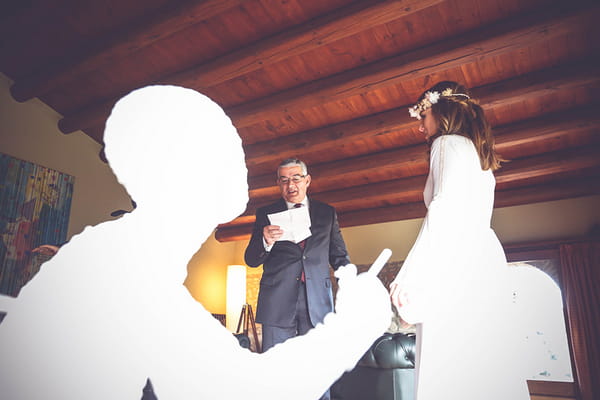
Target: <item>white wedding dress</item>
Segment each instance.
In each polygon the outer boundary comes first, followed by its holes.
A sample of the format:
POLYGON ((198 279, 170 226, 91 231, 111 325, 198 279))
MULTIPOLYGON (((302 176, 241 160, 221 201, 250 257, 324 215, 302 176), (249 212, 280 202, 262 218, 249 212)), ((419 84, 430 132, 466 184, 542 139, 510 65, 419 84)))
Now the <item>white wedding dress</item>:
POLYGON ((508 267, 502 247, 490 225, 494 199, 495 178, 490 170, 483 171, 475 148, 471 140, 460 135, 444 135, 435 139, 431 147, 430 170, 424 192, 424 200, 428 210, 417 239, 395 281, 404 292, 406 302, 399 310, 400 315, 408 322, 417 324, 416 400, 423 400, 491 400, 517 400, 529 398, 525 379, 520 367, 523 359, 522 338, 514 321, 516 317, 508 277, 508 267))

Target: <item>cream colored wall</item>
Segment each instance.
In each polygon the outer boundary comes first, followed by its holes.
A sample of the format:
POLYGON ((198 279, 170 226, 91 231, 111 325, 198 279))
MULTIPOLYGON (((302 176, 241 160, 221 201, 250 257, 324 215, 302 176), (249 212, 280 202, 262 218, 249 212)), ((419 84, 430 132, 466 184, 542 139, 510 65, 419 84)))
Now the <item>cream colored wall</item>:
MULTIPOLYGON (((600 224, 600 196, 593 196, 495 209, 492 218, 492 225, 502 244, 558 239, 582 236, 589 232, 594 224, 600 224)), ((423 219, 402 221, 341 229, 353 262, 357 264, 367 264, 372 262, 383 248, 388 247, 394 252, 390 260, 397 261, 404 260, 416 238, 423 219)))
POLYGON ((194 298, 202 304, 209 312, 213 313, 224 314, 226 309, 226 300, 225 296, 226 288, 226 284, 227 266, 236 264, 245 265, 243 258, 243 253, 246 248, 241 248, 241 242, 232 242, 222 243, 218 242, 212 234, 193 257, 188 264, 188 276, 184 283, 194 298))
POLYGON ((600 195, 534 204, 515 207, 501 208, 494 211, 492 224, 502 242, 506 244, 531 241, 581 237, 589 233, 593 226, 600 224, 600 195))
POLYGON ((68 237, 80 232, 88 225, 94 225, 113 218, 109 216, 113 210, 131 208, 129 197, 123 188, 118 183, 109 167, 99 159, 100 145, 80 131, 65 135, 58 130, 57 123, 61 116, 37 99, 21 103, 14 101, 9 92, 11 81, 4 75, 0 74, 0 151, 11 156, 28 161, 75 176, 75 180, 68 231, 68 237))

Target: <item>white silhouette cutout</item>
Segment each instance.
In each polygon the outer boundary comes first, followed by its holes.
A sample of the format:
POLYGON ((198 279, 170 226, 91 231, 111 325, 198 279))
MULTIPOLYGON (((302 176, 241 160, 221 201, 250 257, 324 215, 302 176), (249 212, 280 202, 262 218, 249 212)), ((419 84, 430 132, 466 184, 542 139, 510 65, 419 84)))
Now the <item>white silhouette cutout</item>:
POLYGON ((348 276, 341 279, 336 313, 328 315, 324 323, 307 334, 277 346, 264 354, 256 354, 240 347, 236 339, 198 303, 192 298, 183 285, 188 261, 217 224, 229 221, 243 211, 247 200, 246 168, 240 139, 230 121, 218 105, 194 90, 170 86, 151 86, 131 92, 116 104, 107 122, 105 131, 106 155, 115 173, 137 203, 137 210, 117 220, 87 228, 62 248, 21 291, 17 299, 0 296, 0 311, 8 312, 0 326, 0 398, 14 400, 96 400, 140 399, 146 379, 150 377, 158 399, 316 399, 347 369, 353 365, 389 324, 390 310, 387 292, 377 278, 368 274, 356 275, 351 266, 344 267, 348 276))

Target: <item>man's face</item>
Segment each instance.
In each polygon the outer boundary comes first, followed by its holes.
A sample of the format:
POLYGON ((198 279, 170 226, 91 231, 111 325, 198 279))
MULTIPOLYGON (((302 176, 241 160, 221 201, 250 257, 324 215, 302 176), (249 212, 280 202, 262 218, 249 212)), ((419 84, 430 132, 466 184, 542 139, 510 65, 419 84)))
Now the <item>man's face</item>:
POLYGON ((302 173, 302 167, 295 165, 294 166, 280 167, 278 171, 278 183, 282 196, 287 202, 294 203, 299 203, 303 201, 306 195, 307 188, 309 187, 311 180, 310 174, 305 176, 302 173))

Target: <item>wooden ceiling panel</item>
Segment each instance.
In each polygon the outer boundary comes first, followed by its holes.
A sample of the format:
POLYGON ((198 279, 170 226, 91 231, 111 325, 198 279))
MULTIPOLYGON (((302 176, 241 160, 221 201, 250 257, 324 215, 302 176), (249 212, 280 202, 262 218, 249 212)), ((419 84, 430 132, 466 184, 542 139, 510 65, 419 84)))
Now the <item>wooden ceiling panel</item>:
MULTIPOLYGON (((493 55, 503 54, 509 49, 513 49, 539 41, 551 39, 569 29, 580 30, 591 23, 591 18, 585 13, 573 11, 566 17, 557 17, 553 14, 562 14, 564 11, 552 9, 534 17, 528 16, 516 18, 514 22, 497 24, 473 34, 465 35, 449 41, 454 45, 434 46, 427 49, 428 54, 433 53, 437 56, 421 63, 425 66, 432 63, 437 67, 424 69, 420 65, 408 62, 407 73, 413 68, 421 68, 420 72, 431 75, 440 70, 439 64, 447 67, 464 63, 466 59, 456 56, 457 52, 472 52, 468 60, 483 60, 493 55), (506 25, 518 27, 518 32, 508 34, 506 25), (488 37, 488 40, 473 41, 472 36, 488 37), (459 47, 449 52, 447 47, 459 47), (464 48, 464 42, 471 44, 464 48), (440 59, 445 59, 446 63, 440 62, 440 59)), ((320 80, 303 88, 295 88, 270 96, 268 100, 260 99, 251 103, 232 108, 229 111, 239 128, 264 120, 273 119, 275 110, 268 108, 275 104, 281 104, 280 109, 291 110, 300 107, 308 107, 312 104, 336 97, 353 95, 347 91, 341 93, 337 92, 341 81, 349 81, 349 86, 355 81, 361 81, 365 75, 376 76, 380 83, 391 84, 386 75, 397 73, 393 64, 405 64, 409 60, 423 58, 422 51, 408 54, 404 57, 388 59, 374 65, 346 74, 339 74, 327 80, 320 80), (315 86, 325 89, 316 90, 315 86), (378 66, 383 64, 383 68, 378 66)), ((71 116, 64 119, 75 119, 74 123, 64 123, 68 126, 86 125, 86 119, 93 119, 96 124, 102 120, 101 116, 91 110, 85 110, 82 114, 91 113, 91 118, 80 115, 71 116)), ((355 85, 354 92, 366 92, 361 85, 355 85)), ((103 114, 110 108, 110 105, 103 107, 103 114)), ((370 89, 375 89, 372 83, 365 85, 370 89)), ((277 126, 286 126, 284 123, 277 126)))
POLYGON ((556 179, 562 175, 566 175, 573 176, 579 174, 587 175, 587 171, 598 171, 600 168, 600 148, 596 145, 592 145, 553 152, 515 160, 505 164, 495 175, 497 183, 500 187, 511 188, 524 186, 524 182, 550 181, 556 179))
MULTIPOLYGON (((2 42, 0 58, 3 72, 13 79, 25 78, 57 65, 63 65, 68 61, 76 58, 85 47, 89 48, 95 45, 96 38, 121 29, 140 17, 139 3, 110 0, 102 2, 69 1, 65 0, 53 1, 36 0, 20 2, 22 7, 13 13, 1 16, 0 35, 2 42)), ((144 5, 144 15, 152 14, 170 1, 164 0, 148 0, 144 5)), ((172 1, 171 8, 182 1, 172 1)))
MULTIPOLYGON (((378 145, 392 148, 424 142, 422 136, 415 131, 417 122, 408 116, 407 105, 370 117, 366 117, 279 139, 247 146, 246 151, 249 158, 248 164, 257 174, 262 169, 252 161, 267 163, 272 170, 274 165, 280 158, 301 154, 308 159, 320 159, 324 156, 332 160, 382 150, 378 145), (392 135, 401 138, 387 143, 383 140, 392 135), (368 139, 373 148, 363 145, 363 139, 368 139), (410 135, 405 133, 407 129, 412 129, 410 135), (325 156, 328 152, 336 155, 325 156)), ((564 76, 556 77, 558 70, 554 69, 539 72, 515 79, 502 85, 491 85, 474 90, 482 100, 485 111, 498 110, 499 114, 507 117, 494 120, 496 126, 524 119, 523 115, 533 117, 548 111, 556 111, 564 108, 566 104, 577 105, 584 105, 593 98, 592 93, 600 86, 600 78, 595 72, 596 67, 581 67, 587 63, 583 62, 562 70, 569 73, 564 76), (538 110, 523 108, 524 102, 537 105, 538 110)))
POLYGON ((266 119, 286 118, 291 115, 292 120, 295 111, 305 110, 318 104, 340 101, 391 85, 409 77, 417 71, 421 74, 430 74, 453 68, 459 68, 462 64, 484 60, 503 55, 519 58, 525 46, 530 46, 551 39, 567 30, 584 30, 592 25, 593 21, 586 13, 581 12, 564 18, 553 18, 530 25, 531 19, 523 19, 522 24, 527 24, 513 32, 509 32, 494 36, 496 28, 486 31, 484 35, 493 36, 486 40, 464 43, 468 38, 462 37, 457 39, 457 48, 437 54, 438 45, 413 53, 418 59, 408 63, 405 57, 391 58, 308 84, 244 105, 230 109, 230 114, 237 127, 245 127, 266 119))
MULTIPOLYGON (((550 187, 554 185, 559 186, 566 182, 573 181, 585 181, 590 186, 589 189, 600 192, 600 168, 597 164, 587 167, 581 167, 578 169, 572 169, 548 175, 541 174, 511 181, 501 182, 496 185, 496 191, 520 190, 524 191, 531 187, 545 186, 550 187)), ((569 196, 563 197, 568 198, 569 196)))
MULTIPOLYGON (((238 98, 237 102, 267 96, 312 80, 323 78, 385 57, 398 51, 395 46, 383 52, 383 46, 372 46, 375 36, 372 31, 386 27, 377 25, 409 15, 418 10, 428 7, 432 4, 440 3, 440 0, 431 0, 423 1, 411 0, 402 2, 357 2, 354 6, 339 10, 311 22, 315 28, 311 30, 306 28, 292 29, 266 41, 271 45, 264 44, 260 46, 270 48, 267 59, 262 60, 260 69, 248 72, 231 82, 225 82, 221 85, 235 85, 244 87, 249 82, 257 81, 264 84, 258 86, 268 91, 253 91, 238 98), (282 43, 288 48, 277 51, 278 43, 282 43), (290 39, 294 41, 290 50, 290 39), (370 29, 365 31, 365 25, 370 29)), ((232 105, 237 103, 231 99, 223 99, 223 105, 232 105)), ((385 41, 389 36, 382 35, 385 41)))
MULTIPOLYGON (((262 32, 256 33, 252 28, 242 24, 235 31, 235 35, 225 35, 225 20, 219 16, 205 20, 199 17, 186 30, 181 30, 145 46, 123 58, 119 58, 111 63, 110 74, 93 70, 79 78, 86 82, 85 90, 75 90, 82 85, 78 79, 65 83, 63 91, 76 95, 64 98, 67 104, 63 104, 53 97, 46 97, 48 102, 55 104, 68 115, 90 106, 95 106, 95 99, 115 100, 130 91, 149 83, 171 83, 181 71, 186 71, 212 59, 223 55, 230 50, 250 43, 252 39, 268 33, 262 32), (138 68, 141 64, 145 68, 138 68)), ((235 8, 228 10, 234 12, 235 8)))
POLYGON ((419 130, 419 123, 408 116, 407 109, 426 88, 443 79, 457 80, 472 88, 496 132, 498 149, 509 161, 497 174, 496 206, 500 207, 600 193, 600 152, 598 102, 595 96, 600 90, 600 24, 600 7, 592 0, 575 0, 565 3, 542 0, 217 0, 146 0, 55 2, 31 1, 32 7, 15 6, 0 18, 0 71, 15 81, 11 91, 17 101, 38 97, 65 117, 58 124, 64 133, 80 130, 102 144, 104 123, 115 101, 130 90, 153 83, 181 85, 199 90, 221 105, 239 131, 246 155, 250 198, 246 212, 233 221, 218 228, 216 236, 221 241, 247 239, 257 208, 280 197, 273 178, 276 167, 283 158, 297 156, 307 160, 312 177, 311 195, 337 207, 342 227, 423 217, 422 189, 428 170, 428 148, 419 130))
POLYGON ((554 115, 533 119, 523 122, 495 128, 496 142, 497 151, 507 160, 519 159, 524 157, 558 151, 562 149, 581 147, 600 143, 600 116, 597 111, 600 107, 600 103, 595 103, 583 108, 571 109, 554 115))
MULTIPOLYGON (((104 32, 88 38, 76 47, 64 51, 42 70, 16 83, 12 89, 13 94, 17 100, 22 101, 35 96, 41 97, 49 92, 75 79, 81 80, 83 76, 100 70, 107 65, 130 57, 146 47, 194 25, 198 22, 211 17, 238 4, 241 0, 211 0, 200 3, 189 1, 176 1, 154 9, 135 9, 136 13, 118 26, 107 26, 104 32)), ((90 13, 85 20, 96 21, 94 13, 90 13)), ((67 9, 63 17, 68 17, 71 10, 67 9)), ((132 74, 144 69, 136 68, 132 74)), ((119 89, 114 89, 115 94, 120 94, 119 89)), ((79 37, 72 31, 70 36, 79 37)), ((135 5, 128 1, 129 6, 135 5)), ((128 89, 137 87, 132 85, 128 89)))
MULTIPOLYGON (((291 136, 286 136, 271 140, 265 143, 247 144, 245 150, 248 159, 247 163, 249 167, 256 167, 261 164, 277 162, 281 157, 288 157, 298 154, 314 157, 312 153, 325 151, 332 152, 343 146, 348 145, 363 138, 368 138, 386 135, 397 130, 405 130, 417 125, 416 121, 410 118, 406 108, 401 108, 348 121, 338 124, 324 126, 318 129, 305 131, 291 136)), ((403 145, 409 145, 419 143, 423 141, 422 135, 413 131, 409 135, 403 134, 403 145)))

